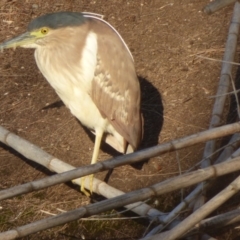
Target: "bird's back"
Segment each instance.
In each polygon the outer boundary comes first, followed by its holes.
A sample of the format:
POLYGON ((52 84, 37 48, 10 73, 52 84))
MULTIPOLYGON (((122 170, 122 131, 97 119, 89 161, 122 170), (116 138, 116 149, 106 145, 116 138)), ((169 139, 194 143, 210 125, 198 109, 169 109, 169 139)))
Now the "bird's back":
POLYGON ((137 77, 132 57, 129 50, 124 42, 114 30, 104 23, 100 21, 93 21, 90 25, 93 32, 95 32, 98 37, 98 43, 97 66, 96 68, 92 86, 92 97, 103 117, 106 117, 118 132, 123 136, 127 143, 131 145, 134 151, 138 147, 142 137, 142 125, 140 107, 140 98, 141 98, 139 81, 137 77))

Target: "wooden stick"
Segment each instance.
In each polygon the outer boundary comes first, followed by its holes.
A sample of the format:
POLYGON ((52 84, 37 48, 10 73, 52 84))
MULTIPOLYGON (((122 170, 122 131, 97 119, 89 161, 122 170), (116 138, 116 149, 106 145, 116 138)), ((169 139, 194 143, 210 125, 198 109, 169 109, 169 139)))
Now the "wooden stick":
MULTIPOLYGON (((70 221, 76 220, 84 216, 85 217, 97 214, 119 207, 131 204, 138 201, 142 201, 147 199, 185 187, 188 187, 201 181, 204 181, 208 179, 227 174, 231 172, 238 171, 240 168, 240 156, 226 163, 222 163, 215 166, 211 166, 207 168, 198 170, 194 172, 189 173, 170 179, 164 181, 164 182, 153 185, 149 187, 138 190, 116 197, 86 206, 80 208, 75 210, 45 219, 23 226, 17 228, 6 232, 0 233, 0 239, 8 240, 29 235, 29 234, 33 233, 63 224, 70 221)), ((232 185, 232 188, 228 187, 230 193, 237 191, 239 186, 232 185)), ((156 238, 159 239, 177 239, 175 238, 156 238)), ((213 204, 219 204, 215 200, 213 204)), ((203 210, 204 214, 206 212, 204 208, 203 210)), ((80 183, 80 180, 76 181, 80 183)), ((206 207, 204 205, 202 208, 206 207)), ((240 185, 240 179, 239 182, 240 185)))
MULTIPOLYGON (((50 170, 60 173, 62 172, 71 171, 71 172, 61 174, 49 177, 43 180, 39 180, 24 184, 21 186, 14 187, 8 190, 2 190, 0 193, 0 198, 1 200, 21 194, 51 186, 94 173, 110 169, 121 165, 133 163, 155 156, 159 155, 172 150, 179 149, 199 143, 203 141, 206 141, 212 138, 217 138, 240 131, 240 123, 235 123, 229 125, 209 130, 203 132, 179 139, 154 147, 130 154, 111 159, 106 161, 98 162, 97 164, 86 166, 76 169, 72 166, 43 151, 43 150, 27 141, 12 133, 0 126, 0 141, 13 148, 27 158, 32 160, 44 166, 50 170)), ((101 193, 98 187, 99 185, 99 179, 93 186, 93 191, 106 197, 107 193, 106 189, 101 193)), ((86 181, 86 187, 88 187, 88 181, 86 181)))

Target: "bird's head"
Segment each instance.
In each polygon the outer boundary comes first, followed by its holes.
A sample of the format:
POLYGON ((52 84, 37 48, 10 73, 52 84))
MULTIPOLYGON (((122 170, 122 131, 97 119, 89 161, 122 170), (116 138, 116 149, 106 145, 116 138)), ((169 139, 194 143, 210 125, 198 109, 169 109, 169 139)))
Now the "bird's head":
POLYGON ((86 19, 82 13, 72 12, 58 12, 56 13, 52 13, 41 16, 31 21, 29 24, 26 32, 20 35, 1 44, 0 45, 0 49, 13 48, 19 47, 30 48, 36 48, 44 43, 46 39, 50 36, 55 36, 55 38, 59 37, 69 37, 61 35, 66 35, 66 31, 63 31, 69 27, 78 26, 84 23, 86 19))

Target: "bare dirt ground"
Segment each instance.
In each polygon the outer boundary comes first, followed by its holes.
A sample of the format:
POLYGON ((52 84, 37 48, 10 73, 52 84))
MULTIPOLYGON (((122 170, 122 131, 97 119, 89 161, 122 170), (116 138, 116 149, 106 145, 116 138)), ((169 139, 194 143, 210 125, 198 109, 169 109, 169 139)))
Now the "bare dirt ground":
MULTIPOLYGON (((125 40, 133 54, 137 73, 140 78, 142 86, 143 103, 142 107, 145 115, 146 131, 143 147, 165 142, 207 129, 209 124, 213 103, 213 99, 209 97, 215 94, 220 74, 221 63, 204 60, 197 57, 198 54, 218 59, 222 58, 233 6, 228 7, 210 16, 206 15, 200 11, 210 1, 206 0, 138 0, 100 0, 96 1, 88 0, 54 0, 50 1, 30 0, 0 0, 0 20, 1 24, 0 37, 1 42, 25 31, 30 20, 45 13, 60 11, 86 11, 100 13, 117 29, 125 40)), ((75 166, 82 166, 90 163, 93 147, 93 142, 66 107, 59 105, 59 98, 37 69, 32 50, 22 49, 6 50, 0 54, 0 122, 2 126, 37 145, 49 153, 75 166)), ((68 210, 87 204, 91 201, 70 184, 63 184, 1 202, 0 219, 0 232, 50 216, 42 211, 54 214, 60 213, 59 209, 68 210)), ((174 153, 168 153, 150 160, 140 171, 128 166, 117 168, 110 177, 109 184, 125 192, 148 186, 180 173, 177 160, 181 163, 182 172, 201 160, 204 144, 174 153)), ((80 220, 62 226, 29 236, 23 239, 81 239, 82 234, 87 239, 131 239, 140 238, 147 227, 133 220, 115 221, 84 221, 80 220)), ((4 145, 0 145, 0 190, 44 177, 50 173, 20 156, 4 145)), ((159 197, 159 209, 164 212, 168 211, 180 201, 180 192, 159 197)), ((108 152, 100 151, 100 161, 112 157, 108 152)), ((218 239, 232 239, 229 234, 218 236, 218 239)), ((101 179, 105 178, 106 172, 95 175, 101 179)))

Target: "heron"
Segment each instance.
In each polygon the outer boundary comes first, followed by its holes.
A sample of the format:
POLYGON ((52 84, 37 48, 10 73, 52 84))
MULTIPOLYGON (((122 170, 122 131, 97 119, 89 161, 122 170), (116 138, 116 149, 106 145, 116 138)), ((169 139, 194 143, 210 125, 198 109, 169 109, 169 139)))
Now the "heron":
MULTIPOLYGON (((133 58, 129 49, 120 34, 106 21, 99 14, 74 12, 57 12, 43 15, 32 20, 29 24, 25 33, 4 42, 0 45, 0 49, 14 48, 19 47, 35 49, 34 55, 37 66, 43 75, 72 114, 85 126, 95 134, 95 140, 91 164, 97 163, 101 142, 104 141, 113 148, 123 154, 130 153, 138 149, 140 143, 142 138, 142 121, 140 105, 140 87, 134 64, 133 58)), ((81 178, 81 191, 87 195, 84 181, 85 177, 81 178)), ((92 194, 93 175, 90 175, 90 191, 92 194)))

